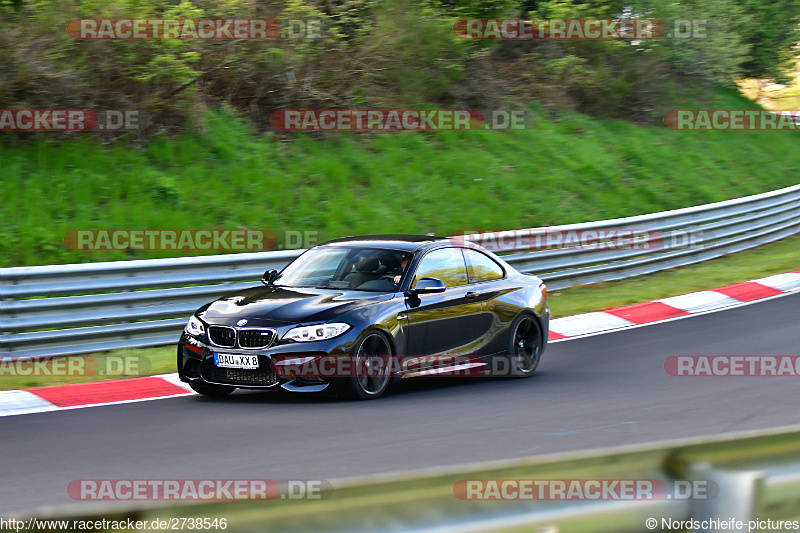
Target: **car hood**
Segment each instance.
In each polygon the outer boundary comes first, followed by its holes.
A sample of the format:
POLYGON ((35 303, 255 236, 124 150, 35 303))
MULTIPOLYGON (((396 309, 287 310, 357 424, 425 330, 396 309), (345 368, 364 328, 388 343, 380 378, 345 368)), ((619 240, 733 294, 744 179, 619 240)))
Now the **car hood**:
POLYGON ((197 313, 199 317, 208 323, 225 325, 233 325, 245 317, 248 321, 247 326, 273 326, 284 324, 327 321, 346 312, 374 303, 392 299, 394 294, 347 290, 329 289, 289 288, 274 286, 264 286, 245 290, 225 296, 200 308, 197 313))

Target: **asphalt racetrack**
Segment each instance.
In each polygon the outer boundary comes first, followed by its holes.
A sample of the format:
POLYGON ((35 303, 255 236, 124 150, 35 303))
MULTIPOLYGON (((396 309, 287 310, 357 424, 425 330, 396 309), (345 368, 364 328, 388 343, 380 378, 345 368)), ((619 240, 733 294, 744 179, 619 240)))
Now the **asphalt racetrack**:
POLYGON ((529 380, 444 378, 403 382, 378 401, 342 402, 315 395, 239 392, 222 401, 193 396, 91 408, 6 417, 0 421, 1 469, 0 516, 60 505, 92 505, 69 499, 66 486, 73 479, 333 479, 569 451, 575 451, 793 425, 800 422, 798 377, 672 377, 665 372, 664 361, 670 355, 800 355, 800 292, 741 307, 628 330, 550 344, 536 376, 529 380))

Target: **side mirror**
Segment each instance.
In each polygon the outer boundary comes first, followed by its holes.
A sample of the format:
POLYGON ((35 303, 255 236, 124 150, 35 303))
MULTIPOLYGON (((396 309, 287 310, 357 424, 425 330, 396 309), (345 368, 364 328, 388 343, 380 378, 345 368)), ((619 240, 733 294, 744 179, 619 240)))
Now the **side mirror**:
POLYGON ((273 281, 277 278, 278 274, 278 270, 274 269, 268 269, 263 275, 261 280, 263 284, 267 285, 271 285, 273 281))
POLYGON ((437 278, 423 277, 417 281, 414 288, 410 289, 410 293, 416 295, 420 294, 441 293, 445 291, 445 286, 444 282, 437 278))

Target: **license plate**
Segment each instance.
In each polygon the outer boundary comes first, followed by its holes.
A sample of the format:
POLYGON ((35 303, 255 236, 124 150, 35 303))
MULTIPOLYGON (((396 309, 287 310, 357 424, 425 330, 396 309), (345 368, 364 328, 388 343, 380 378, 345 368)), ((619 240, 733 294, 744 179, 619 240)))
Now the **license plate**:
POLYGON ((258 369, 258 355, 227 354, 219 353, 213 353, 215 366, 220 367, 242 369, 258 369))

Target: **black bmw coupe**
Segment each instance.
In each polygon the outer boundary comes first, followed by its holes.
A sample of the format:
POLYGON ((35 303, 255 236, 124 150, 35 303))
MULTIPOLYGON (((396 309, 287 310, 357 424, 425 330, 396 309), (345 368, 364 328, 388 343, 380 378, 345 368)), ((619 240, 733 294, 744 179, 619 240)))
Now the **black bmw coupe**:
POLYGON ((225 296, 200 308, 189 320, 178 344, 177 362, 180 379, 206 396, 225 396, 237 388, 258 389, 280 388, 300 392, 317 392, 328 389, 349 398, 366 399, 381 397, 393 379, 435 375, 502 375, 526 377, 534 373, 548 341, 549 311, 545 284, 536 276, 519 273, 502 259, 476 245, 451 239, 409 235, 378 235, 335 239, 308 249, 280 272, 268 269, 262 280, 263 285, 225 296))

